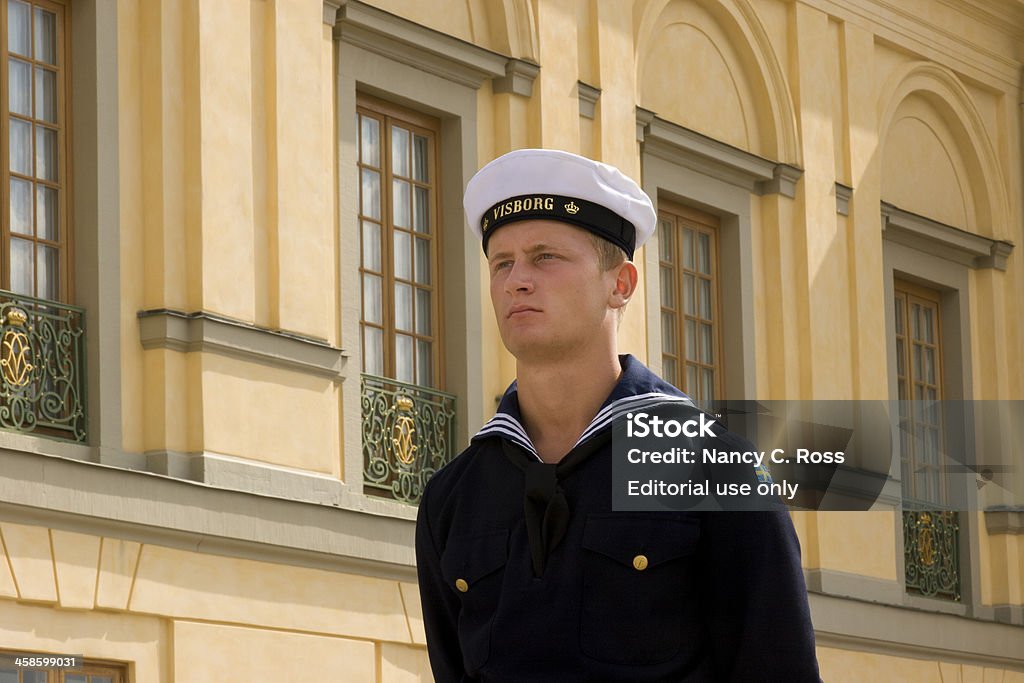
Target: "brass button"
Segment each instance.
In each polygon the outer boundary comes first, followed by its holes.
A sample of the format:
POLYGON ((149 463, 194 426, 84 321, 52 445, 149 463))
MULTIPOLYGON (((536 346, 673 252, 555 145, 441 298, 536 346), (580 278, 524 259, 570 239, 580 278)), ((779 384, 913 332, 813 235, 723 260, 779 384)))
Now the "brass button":
POLYGON ((633 566, 636 570, 641 571, 645 570, 648 566, 649 563, 647 557, 641 554, 634 557, 633 562, 633 566))
POLYGON ((455 585, 458 591, 464 593, 468 591, 469 587, 468 582, 464 579, 460 578, 455 581, 455 585))

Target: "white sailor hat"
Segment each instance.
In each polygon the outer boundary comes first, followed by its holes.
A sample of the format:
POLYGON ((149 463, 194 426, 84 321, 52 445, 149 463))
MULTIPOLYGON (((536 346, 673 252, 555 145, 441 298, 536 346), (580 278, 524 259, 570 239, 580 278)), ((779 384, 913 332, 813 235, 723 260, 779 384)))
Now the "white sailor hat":
POLYGON ((651 200, 634 181, 612 166, 564 151, 541 149, 521 149, 506 154, 485 165, 469 181, 464 197, 464 206, 470 227, 481 240, 485 254, 490 236, 501 226, 517 221, 532 219, 549 219, 568 223, 587 230, 617 245, 632 259, 635 249, 645 243, 655 230, 656 216, 651 200))

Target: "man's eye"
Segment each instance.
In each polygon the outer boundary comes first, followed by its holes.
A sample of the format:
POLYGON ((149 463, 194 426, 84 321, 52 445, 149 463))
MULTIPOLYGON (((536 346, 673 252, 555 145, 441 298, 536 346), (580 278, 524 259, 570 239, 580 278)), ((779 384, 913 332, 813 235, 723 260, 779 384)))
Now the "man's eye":
POLYGON ((550 253, 541 253, 538 257, 539 260, 552 259, 554 259, 558 257, 554 254, 550 253))
POLYGON ((493 268, 496 271, 506 268, 511 267, 513 261, 507 260, 504 261, 496 262, 493 268))

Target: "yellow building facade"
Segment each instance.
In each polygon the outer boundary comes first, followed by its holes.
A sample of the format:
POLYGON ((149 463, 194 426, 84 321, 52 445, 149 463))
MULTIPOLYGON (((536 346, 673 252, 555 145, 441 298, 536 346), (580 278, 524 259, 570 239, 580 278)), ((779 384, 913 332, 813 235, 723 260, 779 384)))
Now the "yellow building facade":
MULTIPOLYGON (((900 398, 1013 401, 1024 397, 1024 3, 1019 0, 437 0, 2 0, 4 208, 0 326, 4 346, 0 430, 0 653, 78 654, 86 660, 76 681, 291 680, 314 673, 345 681, 430 681, 411 541, 422 474, 457 452, 490 416, 516 367, 500 343, 488 300, 486 267, 460 206, 464 184, 486 161, 521 146, 566 149, 614 164, 641 183, 659 209, 659 231, 636 258, 643 282, 622 323, 619 346, 700 398, 885 400, 900 398)), ((1005 488, 979 478, 977 496, 938 550, 926 543, 911 502, 938 503, 930 480, 894 471, 874 512, 794 512, 825 681, 1024 682, 1024 508, 1004 491, 1024 489, 1024 460, 1006 460, 1005 488), (913 578, 940 565, 948 569, 936 586, 913 578)), ((912 472, 927 470, 927 453, 903 454, 912 472)))

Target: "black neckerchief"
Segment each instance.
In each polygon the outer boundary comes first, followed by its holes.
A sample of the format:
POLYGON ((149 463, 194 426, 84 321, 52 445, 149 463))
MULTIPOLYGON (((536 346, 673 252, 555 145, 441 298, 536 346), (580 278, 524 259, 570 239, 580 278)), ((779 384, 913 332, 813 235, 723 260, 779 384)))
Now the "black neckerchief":
POLYGON ((567 531, 570 515, 568 504, 560 484, 562 480, 610 440, 612 429, 606 429, 584 442, 575 446, 559 463, 544 463, 517 445, 505 439, 501 439, 503 453, 524 475, 524 513, 531 553, 534 576, 539 577, 543 574, 548 556, 558 545, 567 531))

